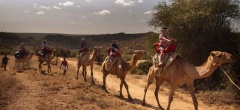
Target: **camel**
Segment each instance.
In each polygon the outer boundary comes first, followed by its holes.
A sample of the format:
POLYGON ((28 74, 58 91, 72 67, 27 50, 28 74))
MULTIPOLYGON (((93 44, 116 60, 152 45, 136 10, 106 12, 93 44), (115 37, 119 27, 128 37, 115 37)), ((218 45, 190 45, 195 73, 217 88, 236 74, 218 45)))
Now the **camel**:
POLYGON ((48 53, 47 52, 44 58, 42 56, 38 56, 39 66, 39 71, 41 74, 42 70, 42 66, 41 66, 43 62, 47 62, 48 68, 48 74, 50 72, 51 74, 51 66, 50 65, 52 58, 53 60, 56 54, 56 50, 54 49, 52 52, 52 54, 48 53))
POLYGON ((100 51, 100 48, 96 46, 93 48, 93 50, 91 56, 89 52, 82 53, 81 59, 79 58, 78 57, 77 70, 77 75, 76 79, 78 80, 78 77, 79 69, 82 65, 82 74, 85 82, 86 81, 87 81, 86 77, 87 73, 87 69, 86 71, 87 66, 90 66, 91 70, 91 72, 92 84, 96 84, 94 83, 93 74, 93 68, 94 60, 95 60, 97 55, 100 51))
POLYGON ((179 56, 167 67, 165 71, 158 76, 156 75, 158 71, 154 66, 151 67, 148 73, 147 84, 144 91, 143 103, 141 104, 145 105, 145 98, 148 87, 153 83, 154 77, 155 77, 156 82, 155 97, 157 101, 158 105, 160 109, 163 109, 161 105, 159 104, 158 93, 160 87, 164 82, 165 81, 171 84, 169 99, 167 109, 168 110, 170 109, 171 102, 173 101, 173 96, 175 91, 177 87, 181 85, 186 84, 188 88, 188 91, 192 98, 195 110, 198 110, 198 102, 195 96, 194 91, 194 80, 197 79, 205 78, 212 74, 217 68, 219 66, 224 63, 234 63, 235 61, 234 57, 229 53, 225 52, 217 51, 212 51, 206 62, 202 65, 200 66, 195 66, 191 64, 183 58, 179 56))
POLYGON ((30 68, 30 63, 29 62, 31 59, 34 53, 31 51, 30 51, 28 55, 24 55, 21 59, 15 57, 15 69, 16 67, 16 63, 19 70, 19 63, 22 63, 23 67, 23 71, 25 68, 24 67, 24 63, 27 63, 29 68, 30 68))
POLYGON ((110 69, 109 67, 109 71, 107 71, 105 66, 106 66, 105 62, 106 63, 108 62, 104 61, 101 68, 103 73, 103 84, 102 89, 103 89, 107 92, 108 92, 106 88, 106 78, 109 73, 113 75, 116 75, 119 79, 120 77, 121 82, 120 87, 120 97, 123 97, 122 92, 123 83, 127 91, 129 101, 130 100, 132 100, 132 98, 130 94, 128 89, 128 85, 125 80, 126 74, 127 76, 128 71, 132 70, 136 65, 138 60, 144 55, 146 54, 146 51, 142 50, 135 50, 132 58, 130 62, 128 62, 124 61, 120 56, 119 58, 111 67, 110 69))

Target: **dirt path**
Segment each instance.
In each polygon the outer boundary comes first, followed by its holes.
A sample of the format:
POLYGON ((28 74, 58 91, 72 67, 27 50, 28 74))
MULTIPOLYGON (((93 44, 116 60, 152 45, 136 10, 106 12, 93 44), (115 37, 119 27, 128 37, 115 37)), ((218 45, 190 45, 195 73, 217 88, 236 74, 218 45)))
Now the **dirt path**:
MULTIPOLYGON (((1 84, 0 91, 0 109, 9 110, 50 110, 48 109, 59 110, 68 109, 68 110, 91 109, 116 109, 120 110, 125 109, 148 109, 150 110, 158 108, 155 98, 154 94, 155 84, 151 85, 147 92, 146 101, 147 106, 145 107, 141 106, 143 96, 144 92, 144 87, 146 84, 146 75, 127 74, 126 81, 129 86, 130 95, 131 94, 134 101, 128 102, 125 88, 123 86, 123 94, 125 98, 123 101, 118 98, 119 94, 119 89, 120 81, 117 77, 110 74, 107 78, 106 82, 106 86, 110 94, 105 93, 101 88, 102 82, 102 74, 100 71, 100 65, 94 65, 94 78, 97 86, 90 86, 90 78, 88 77, 88 83, 84 82, 81 73, 80 69, 79 80, 75 80, 76 75, 77 63, 76 59, 67 59, 70 67, 68 71, 66 76, 62 76, 62 70, 59 69, 59 65, 52 66, 52 74, 43 75, 38 72, 38 67, 37 63, 33 63, 32 69, 24 71, 19 73, 14 71, 11 65, 14 65, 13 60, 10 61, 10 65, 7 71, 0 71, 1 78, 0 79, 1 84)), ((182 89, 178 89, 175 93, 174 99, 171 106, 171 110, 194 110, 194 109, 190 95, 182 89)), ((237 110, 236 107, 233 107, 229 104, 223 105, 209 104, 205 104, 199 100, 199 110, 216 110, 218 109, 237 110)), ((164 83, 159 92, 160 104, 165 108, 167 107, 169 91, 169 86, 164 83)), ((32 62, 38 59, 35 56, 32 62)), ((90 72, 88 67, 88 75, 90 77, 90 72)), ((46 70, 47 66, 44 66, 44 70, 46 70)))
MULTIPOLYGON (((134 75, 128 74, 126 78, 126 82, 128 83, 129 87, 130 94, 131 94, 133 99, 134 99, 132 103, 134 103, 141 104, 144 92, 144 87, 146 84, 146 76, 144 75, 134 75)), ((176 110, 194 110, 194 106, 193 106, 191 97, 186 91, 186 93, 182 93, 178 91, 176 91, 174 97, 174 99, 171 105, 171 109, 176 110)), ((114 92, 119 91, 120 81, 117 77, 112 75, 108 75, 106 81, 106 86, 108 90, 112 93, 117 94, 114 92)), ((146 102, 147 106, 151 109, 158 107, 155 99, 154 92, 155 86, 153 83, 148 90, 146 97, 146 102)), ((159 96, 160 104, 165 108, 167 107, 168 101, 169 88, 168 90, 168 85, 166 89, 166 83, 165 86, 161 87, 159 92, 159 96)), ((96 65, 94 65, 94 78, 100 82, 102 82, 102 74, 100 71, 100 66, 96 65)), ((198 100, 199 104, 199 110, 215 110, 219 108, 219 107, 213 105, 209 106, 198 100)), ((67 62, 70 64, 76 67, 77 63, 77 62, 72 60, 67 62)), ((126 98, 127 97, 126 90, 123 86, 123 94, 126 98)), ((88 71, 88 75, 90 75, 90 71, 88 71)), ((97 85, 102 85, 102 83, 101 83, 97 85)))

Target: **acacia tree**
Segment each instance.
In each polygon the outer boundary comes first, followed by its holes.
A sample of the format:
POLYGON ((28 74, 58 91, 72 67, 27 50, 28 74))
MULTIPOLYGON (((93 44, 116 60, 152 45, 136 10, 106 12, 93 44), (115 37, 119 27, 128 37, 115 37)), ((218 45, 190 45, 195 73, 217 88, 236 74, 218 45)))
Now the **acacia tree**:
MULTIPOLYGON (((239 59, 239 52, 238 48, 240 43, 239 38, 232 30, 232 24, 234 20, 239 20, 240 16, 239 5, 239 0, 172 0, 171 4, 161 3, 154 7, 155 14, 154 12, 153 17, 148 23, 152 26, 156 28, 160 27, 165 26, 169 29, 169 35, 174 38, 178 39, 178 44, 177 51, 190 62, 197 65, 202 64, 206 59, 211 51, 214 50, 226 51, 231 53, 239 59)), ((206 79, 211 84, 215 82, 218 83, 225 79, 219 74, 213 74, 211 77, 206 79)), ((235 71, 235 77, 239 71, 239 67, 237 67, 237 63, 239 66, 239 61, 235 64, 235 68, 231 69, 235 71)))

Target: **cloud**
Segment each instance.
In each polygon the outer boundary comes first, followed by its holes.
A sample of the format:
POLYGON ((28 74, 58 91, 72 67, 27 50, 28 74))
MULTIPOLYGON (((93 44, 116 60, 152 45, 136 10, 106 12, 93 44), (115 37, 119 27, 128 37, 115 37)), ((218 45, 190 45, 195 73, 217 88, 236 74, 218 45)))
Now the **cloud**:
POLYGON ((51 7, 41 6, 39 6, 39 8, 46 9, 51 9, 51 7))
POLYGON ((24 10, 25 14, 26 13, 30 12, 28 10, 24 10))
POLYGON ((92 0, 86 0, 84 1, 91 2, 92 2, 92 0))
POLYGON ((42 11, 40 11, 35 14, 39 15, 43 15, 46 14, 42 11))
POLYGON ((136 1, 139 3, 143 3, 145 1, 141 0, 136 1))
POLYGON ((63 9, 57 6, 53 6, 54 9, 63 9))
POLYGON ((84 19, 88 17, 84 16, 82 16, 83 19, 84 17, 84 19))
POLYGON ((132 6, 135 2, 131 0, 116 0, 115 2, 116 4, 120 4, 124 6, 132 6))
POLYGON ((78 5, 79 6, 75 6, 78 8, 82 7, 78 5))
POLYGON ((66 6, 73 6, 74 3, 72 2, 68 1, 64 3, 59 3, 59 5, 66 6))
POLYGON ((157 12, 157 11, 156 11, 151 10, 146 12, 143 14, 153 14, 157 12))
POLYGON ((94 14, 104 15, 112 13, 108 10, 103 10, 99 12, 94 12, 94 14))
POLYGON ((36 6, 38 4, 34 3, 33 5, 36 6))

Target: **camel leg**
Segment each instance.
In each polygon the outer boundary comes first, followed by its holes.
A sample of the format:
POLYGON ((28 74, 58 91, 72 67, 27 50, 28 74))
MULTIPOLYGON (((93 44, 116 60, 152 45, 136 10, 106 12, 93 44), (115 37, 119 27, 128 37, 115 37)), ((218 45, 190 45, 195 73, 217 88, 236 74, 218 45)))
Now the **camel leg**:
POLYGON ((95 84, 93 77, 93 65, 91 65, 90 68, 91 68, 91 72, 92 84, 96 85, 95 84))
POLYGON ((108 73, 105 72, 107 71, 103 70, 104 71, 105 71, 103 74, 103 84, 102 89, 103 89, 107 92, 108 92, 106 88, 106 78, 108 74, 108 73))
POLYGON ((170 110, 170 106, 172 101, 173 101, 173 96, 175 91, 177 87, 175 86, 173 86, 173 83, 170 90, 169 100, 167 108, 167 110, 170 110))
POLYGON ((51 71, 50 62, 46 63, 48 64, 48 73, 52 72, 51 71))
POLYGON ((82 73, 85 83, 87 81, 86 76, 86 67, 84 66, 82 66, 82 71, 83 69, 82 73))
POLYGON ((148 81, 146 87, 145 85, 144 94, 142 105, 145 106, 145 99, 147 91, 149 87, 152 83, 153 82, 148 81))
POLYGON ((18 66, 18 72, 19 70, 19 62, 17 66, 18 66))
POLYGON ((162 106, 160 105, 158 97, 158 92, 161 84, 162 86, 163 83, 164 82, 157 77, 155 77, 156 81, 156 86, 154 94, 155 94, 155 97, 157 101, 158 105, 160 109, 164 110, 162 106))
POLYGON ((30 64, 31 63, 27 62, 28 67, 30 70, 30 64))
POLYGON ((131 100, 132 100, 132 98, 129 92, 128 85, 122 77, 121 81, 122 80, 125 87, 127 91, 128 95, 128 99, 131 100))
POLYGON ((41 73, 42 72, 41 61, 39 64, 39 72, 41 73))
POLYGON ((77 71, 77 75, 76 79, 78 80, 79 69, 80 67, 79 61, 78 60, 77 71))
POLYGON ((198 110, 198 102, 195 95, 194 90, 194 86, 192 82, 191 84, 187 84, 188 88, 188 91, 192 98, 195 109, 196 110, 198 110))
POLYGON ((123 97, 122 93, 123 81, 121 79, 120 88, 120 97, 123 97))

